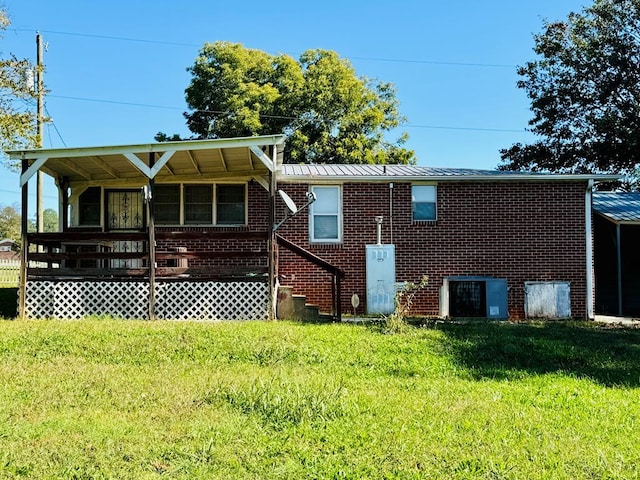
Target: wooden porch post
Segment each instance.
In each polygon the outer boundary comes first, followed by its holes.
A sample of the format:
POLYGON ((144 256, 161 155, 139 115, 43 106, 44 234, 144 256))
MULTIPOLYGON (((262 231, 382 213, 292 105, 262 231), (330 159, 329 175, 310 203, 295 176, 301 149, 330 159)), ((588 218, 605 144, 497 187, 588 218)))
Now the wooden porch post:
MULTIPOLYGON (((146 206, 147 219, 148 223, 149 263, 149 320, 155 320, 155 277, 156 261, 155 238, 155 228, 153 202, 154 190, 154 178, 149 178, 148 183, 148 198, 144 199, 146 206)), ((152 151, 149 155, 149 166, 153 168, 155 160, 155 155, 152 151)))
POLYGON ((277 249, 276 232, 274 231, 275 219, 275 196, 277 188, 277 179, 276 175, 277 163, 277 147, 273 144, 272 149, 273 170, 270 174, 269 205, 269 226, 270 232, 268 244, 269 258, 269 293, 270 301, 269 320, 276 320, 277 288, 277 268, 276 247, 277 249))
POLYGON ((61 211, 59 217, 59 231, 63 232, 66 231, 69 225, 68 220, 69 199, 68 190, 69 186, 68 177, 63 177, 58 180, 59 197, 60 201, 59 203, 61 211))
MULTIPOLYGON (((28 226, 28 182, 25 182, 22 188, 21 226, 21 264, 20 273, 19 296, 19 315, 21 319, 26 319, 26 285, 28 254, 27 232, 28 226)), ((28 160, 24 159, 22 161, 22 175, 26 172, 29 166, 28 160)))
POLYGON ((337 307, 337 321, 341 323, 342 317, 341 294, 341 281, 342 279, 339 273, 336 277, 337 299, 336 297, 337 307))

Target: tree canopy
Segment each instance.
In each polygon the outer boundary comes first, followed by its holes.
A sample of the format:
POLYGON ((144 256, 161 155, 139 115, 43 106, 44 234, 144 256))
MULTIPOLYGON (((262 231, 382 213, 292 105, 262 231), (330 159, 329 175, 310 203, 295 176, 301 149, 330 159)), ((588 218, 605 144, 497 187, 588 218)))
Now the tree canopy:
MULTIPOLYGON (((14 240, 14 249, 20 250, 21 246, 21 230, 22 220, 20 207, 16 204, 8 206, 0 206, 0 239, 9 239, 14 240)), ((48 208, 43 211, 44 228, 44 232, 58 232, 58 214, 54 209, 48 208)), ((28 231, 33 232, 36 230, 36 223, 35 219, 28 219, 28 231)))
POLYGON ((633 187, 640 161, 640 0, 595 0, 594 4, 578 13, 571 13, 564 22, 545 22, 543 32, 534 36, 536 59, 519 68, 519 88, 525 90, 530 100, 533 117, 529 122, 531 131, 541 138, 526 146, 519 143, 501 151, 502 163, 499 169, 585 173, 619 173, 625 175, 627 188, 633 187))
MULTIPOLYGON (((190 111, 184 114, 189 128, 197 138, 217 138, 277 134, 286 134, 285 161, 294 163, 414 163, 414 152, 402 147, 408 135, 403 133, 395 142, 386 141, 385 137, 405 119, 400 115, 394 87, 390 84, 371 80, 357 75, 351 64, 331 50, 307 50, 297 60, 287 55, 273 55, 235 43, 216 42, 205 44, 195 62, 188 70, 194 76, 186 90, 186 98, 190 111)), ((161 133, 155 139, 162 140, 173 138, 161 133)))
MULTIPOLYGON (((29 148, 35 146, 36 134, 36 126, 34 110, 32 106, 35 93, 28 80, 29 72, 33 72, 33 67, 28 60, 16 58, 13 54, 0 58, 0 150, 10 149, 29 148)), ((0 34, 11 24, 6 11, 0 9, 0 34)))

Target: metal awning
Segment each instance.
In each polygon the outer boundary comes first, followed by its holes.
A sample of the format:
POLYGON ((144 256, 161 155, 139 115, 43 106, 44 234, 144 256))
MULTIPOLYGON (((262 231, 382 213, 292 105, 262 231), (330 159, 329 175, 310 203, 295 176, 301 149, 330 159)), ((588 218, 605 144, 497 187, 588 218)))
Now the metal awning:
POLYGON ((19 150, 6 152, 11 160, 28 160, 28 168, 21 174, 20 181, 21 188, 39 169, 56 179, 64 179, 71 185, 140 183, 152 178, 158 183, 167 182, 192 181, 233 177, 260 178, 279 169, 282 162, 283 135, 274 135, 226 139, 198 140, 132 145, 50 149, 19 150))
POLYGON ((617 224, 640 224, 640 192, 596 192, 593 196, 593 210, 610 221, 617 224))

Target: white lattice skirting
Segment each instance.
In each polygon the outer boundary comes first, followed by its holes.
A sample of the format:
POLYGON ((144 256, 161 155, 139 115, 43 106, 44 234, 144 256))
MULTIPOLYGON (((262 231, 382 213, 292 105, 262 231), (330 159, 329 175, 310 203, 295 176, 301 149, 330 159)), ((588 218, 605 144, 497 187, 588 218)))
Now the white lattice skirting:
MULTIPOLYGON (((90 316, 107 316, 126 319, 149 319, 149 285, 145 282, 96 282, 68 281, 62 282, 32 281, 27 283, 25 310, 26 318, 50 318, 79 319, 90 316)), ((269 316, 269 284, 257 282, 156 282, 155 302, 155 315, 157 319, 175 320, 266 320, 269 316)))

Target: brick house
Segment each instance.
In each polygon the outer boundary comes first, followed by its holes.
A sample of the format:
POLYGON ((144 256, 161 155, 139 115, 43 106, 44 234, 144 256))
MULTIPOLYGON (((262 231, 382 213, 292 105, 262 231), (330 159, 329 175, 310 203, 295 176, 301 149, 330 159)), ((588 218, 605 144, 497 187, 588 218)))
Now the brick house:
MULTIPOLYGON (((595 177, 587 175, 556 175, 402 166, 362 165, 310 166, 284 165, 278 184, 299 204, 308 190, 320 192, 331 199, 336 220, 334 230, 314 238, 314 203, 308 215, 295 217, 279 230, 281 235, 343 270, 346 274, 342 286, 343 310, 351 311, 350 297, 356 293, 361 300, 358 313, 366 313, 371 293, 367 284, 367 264, 365 246, 378 243, 376 217, 381 218, 381 244, 395 245, 395 282, 419 282, 423 274, 429 277, 428 286, 416 295, 413 311, 418 315, 477 316, 495 318, 538 316, 593 318, 593 276, 591 222, 591 191, 595 177), (488 299, 486 289, 498 285, 498 300, 488 299), (546 310, 549 303, 564 303, 564 311, 546 310)), ((325 310, 330 307, 331 294, 329 278, 320 269, 301 262, 290 252, 281 252, 279 270, 282 283, 289 285, 325 310)))
POLYGON ((591 222, 591 190, 595 179, 610 179, 585 175, 552 175, 402 166, 362 165, 282 165, 283 135, 119 146, 12 151, 9 158, 22 161, 23 212, 27 212, 29 180, 40 170, 54 178, 59 189, 60 227, 57 233, 27 233, 24 215, 20 316, 40 318, 79 318, 90 315, 107 315, 125 318, 196 319, 272 319, 279 285, 286 285, 338 319, 343 311, 352 311, 351 298, 356 293, 361 300, 357 313, 382 313, 393 304, 393 294, 402 282, 415 282, 427 274, 429 285, 416 296, 414 313, 427 315, 517 318, 542 315, 593 318, 593 275, 591 222), (278 191, 301 207, 312 193, 316 200, 274 231, 273 227, 287 217, 287 208, 278 191), (537 310, 552 304, 558 311, 537 310))

